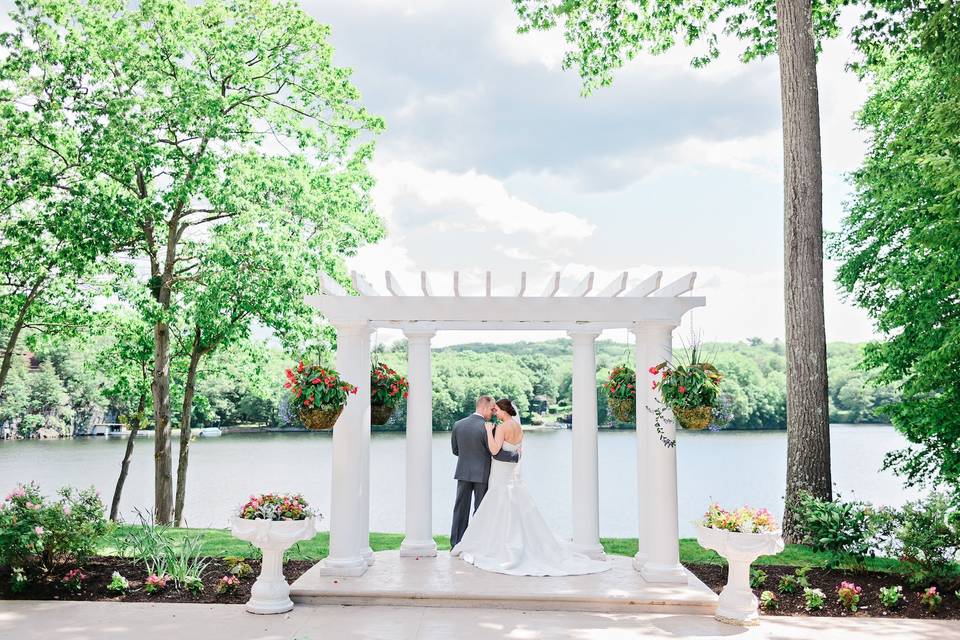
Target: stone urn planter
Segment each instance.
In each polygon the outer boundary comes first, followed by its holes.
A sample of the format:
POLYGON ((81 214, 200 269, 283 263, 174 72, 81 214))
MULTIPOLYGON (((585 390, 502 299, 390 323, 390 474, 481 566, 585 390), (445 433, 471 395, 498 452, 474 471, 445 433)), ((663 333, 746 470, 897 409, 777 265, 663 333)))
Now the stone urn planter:
POLYGON ((275 614, 290 611, 294 606, 289 597, 290 588, 283 574, 283 555, 285 550, 297 542, 313 538, 316 533, 316 520, 313 516, 302 520, 281 520, 249 519, 233 516, 231 523, 231 533, 239 539, 247 541, 259 548, 262 553, 261 572, 251 590, 251 597, 246 606, 248 612, 256 614, 275 614))
POLYGON ((765 533, 742 533, 706 527, 697 522, 697 540, 703 548, 714 550, 728 561, 728 580, 719 597, 716 619, 725 623, 745 626, 757 624, 759 618, 758 609, 758 600, 750 587, 750 565, 758 556, 776 554, 783 550, 784 544, 780 531, 765 533))

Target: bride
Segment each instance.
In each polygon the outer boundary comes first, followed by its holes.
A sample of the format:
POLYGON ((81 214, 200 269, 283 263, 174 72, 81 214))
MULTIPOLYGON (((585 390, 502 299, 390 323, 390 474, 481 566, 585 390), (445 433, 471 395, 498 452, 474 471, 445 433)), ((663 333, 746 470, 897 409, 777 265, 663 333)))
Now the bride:
MULTIPOLYGON (((530 576, 559 576, 598 573, 610 569, 606 562, 593 560, 571 549, 570 545, 559 540, 549 528, 536 506, 521 477, 519 463, 504 462, 494 459, 491 463, 488 491, 472 519, 462 539, 451 551, 452 556, 457 556, 483 570, 511 575, 530 576)), ((496 455, 502 448, 511 451, 519 451, 523 436, 516 407, 508 398, 497 401, 494 411, 500 423, 495 430, 492 423, 486 423, 488 444, 492 455, 496 455)))

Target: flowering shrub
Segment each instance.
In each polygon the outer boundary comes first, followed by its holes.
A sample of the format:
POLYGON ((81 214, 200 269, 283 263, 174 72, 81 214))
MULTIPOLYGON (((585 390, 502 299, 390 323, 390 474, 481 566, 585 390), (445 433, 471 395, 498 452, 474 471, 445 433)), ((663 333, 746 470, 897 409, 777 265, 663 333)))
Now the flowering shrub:
POLYGON ((618 365, 612 369, 606 382, 602 385, 611 399, 618 399, 625 400, 636 399, 636 374, 634 370, 627 365, 618 365))
POLYGON ((760 533, 773 532, 777 530, 777 523, 767 509, 753 509, 747 506, 742 507, 733 511, 728 511, 721 508, 719 504, 712 503, 701 521, 702 526, 711 528, 743 533, 760 533))
POLYGON ((117 571, 112 572, 111 582, 106 587, 108 591, 123 594, 129 589, 129 581, 117 571))
POLYGON ((408 397, 408 384, 407 379, 399 374, 393 369, 383 363, 376 363, 371 370, 371 405, 381 405, 392 408, 398 403, 400 399, 408 397))
POLYGON ((168 577, 165 575, 150 574, 147 578, 144 585, 144 591, 149 594, 154 594, 163 591, 167 586, 168 577))
POLYGON ((86 581, 87 577, 79 568, 74 568, 67 572, 61 581, 65 588, 74 592, 79 592, 82 590, 83 582, 86 581))
POLYGON ((925 590, 920 595, 920 600, 923 605, 927 607, 928 611, 933 612, 937 610, 941 606, 943 599, 942 595, 939 594, 935 586, 931 586, 925 590))
POLYGON ((838 602, 845 608, 852 612, 856 612, 858 607, 862 590, 859 586, 851 582, 846 581, 842 581, 837 588, 838 602))
POLYGON ((92 488, 83 491, 67 488, 60 489, 58 500, 47 500, 35 483, 17 486, 0 504, 0 566, 15 566, 25 570, 36 568, 45 573, 65 564, 81 562, 94 553, 97 541, 107 530, 107 523, 104 517, 104 507, 96 491, 92 488))
POLYGON ((778 605, 778 597, 771 591, 765 589, 760 595, 759 599, 760 607, 764 610, 768 611, 776 609, 778 605))
POLYGON ((660 375, 660 379, 652 381, 652 388, 660 390, 661 399, 672 408, 691 408, 705 406, 713 406, 717 403, 722 376, 713 364, 700 361, 701 353, 699 346, 695 345, 689 349, 687 362, 680 364, 673 364, 666 361, 649 368, 649 373, 654 376, 660 375))
POLYGON ((796 502, 795 511, 799 531, 805 544, 830 555, 829 565, 834 566, 846 562, 862 565, 867 558, 873 556, 880 547, 881 542, 890 526, 892 514, 889 510, 875 508, 867 502, 820 499, 807 492, 801 492, 796 502))
POLYGON ((246 519, 261 519, 277 521, 284 520, 303 520, 315 515, 306 500, 299 494, 276 494, 269 493, 258 495, 251 495, 246 503, 240 508, 239 517, 246 519))
POLYGON ((903 600, 903 590, 902 586, 896 585, 898 586, 880 587, 879 591, 879 595, 881 603, 885 608, 890 609, 896 608, 903 600))
POLYGON ((232 593, 236 589, 240 582, 239 578, 233 575, 227 575, 222 577, 217 581, 216 588, 216 592, 221 595, 223 594, 232 593))
POLYGON ((305 366, 302 360, 295 369, 286 369, 287 381, 284 386, 291 391, 293 405, 298 409, 313 409, 332 410, 340 408, 346 404, 348 393, 357 393, 357 388, 340 378, 338 373, 334 369, 316 365, 305 366))
POLYGON ((818 588, 817 589, 806 587, 803 592, 806 611, 812 611, 822 609, 826 601, 824 592, 818 588))
POLYGON ((760 569, 750 569, 750 586, 755 589, 763 587, 767 580, 768 576, 766 572, 760 569))

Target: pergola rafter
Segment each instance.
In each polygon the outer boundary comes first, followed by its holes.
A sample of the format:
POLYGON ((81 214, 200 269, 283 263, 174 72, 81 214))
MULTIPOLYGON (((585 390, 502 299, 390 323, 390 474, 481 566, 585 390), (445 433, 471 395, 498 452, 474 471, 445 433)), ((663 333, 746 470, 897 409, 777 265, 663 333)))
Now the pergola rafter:
MULTIPOLYGON (((485 272, 479 295, 465 295, 458 270, 452 273, 452 295, 437 295, 426 272, 420 273, 418 294, 410 295, 391 271, 384 273, 385 296, 359 273, 351 272, 354 296, 328 276, 323 277, 323 294, 306 298, 338 331, 337 367, 342 376, 358 386, 358 393, 350 398, 334 429, 329 555, 323 562, 321 571, 335 575, 361 576, 374 558, 369 546, 370 334, 378 328, 402 329, 408 341, 408 370, 409 392, 406 440, 406 535, 400 554, 420 557, 437 555, 432 535, 432 393, 430 343, 437 330, 456 329, 560 330, 567 332, 573 343, 573 543, 579 551, 596 558, 604 557, 599 540, 599 501, 595 340, 604 329, 628 328, 636 335, 637 442, 639 547, 633 566, 650 582, 686 582, 688 574, 679 562, 675 449, 661 446, 648 408, 656 402, 646 368, 671 357, 673 332, 686 312, 705 304, 705 298, 690 296, 697 274, 690 273, 661 287, 662 271, 655 272, 630 287, 628 272, 623 272, 595 293, 595 273, 588 273, 571 289, 561 294, 561 272, 552 273, 539 296, 528 295, 527 273, 522 272, 515 295, 493 295, 492 272, 485 272)), ((664 436, 673 439, 675 426, 667 421, 664 436)))

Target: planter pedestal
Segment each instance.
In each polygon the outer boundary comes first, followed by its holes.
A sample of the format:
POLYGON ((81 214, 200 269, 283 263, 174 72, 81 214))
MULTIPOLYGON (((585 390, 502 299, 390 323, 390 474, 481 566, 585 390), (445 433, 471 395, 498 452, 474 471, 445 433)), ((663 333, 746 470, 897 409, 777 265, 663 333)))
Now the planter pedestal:
POLYGON ((750 587, 750 565, 758 556, 776 554, 783 550, 784 544, 780 532, 749 534, 709 528, 697 525, 698 530, 697 539, 701 546, 715 551, 728 561, 728 580, 721 592, 715 618, 724 623, 744 626, 757 624, 759 619, 757 599, 750 587))
POLYGON ((315 519, 274 521, 260 519, 254 521, 233 516, 231 526, 232 534, 239 539, 247 541, 258 547, 262 553, 261 572, 251 590, 251 597, 246 606, 248 612, 256 614, 275 614, 290 611, 294 606, 289 597, 290 588, 283 574, 283 555, 286 549, 298 541, 311 539, 316 533, 315 519))

